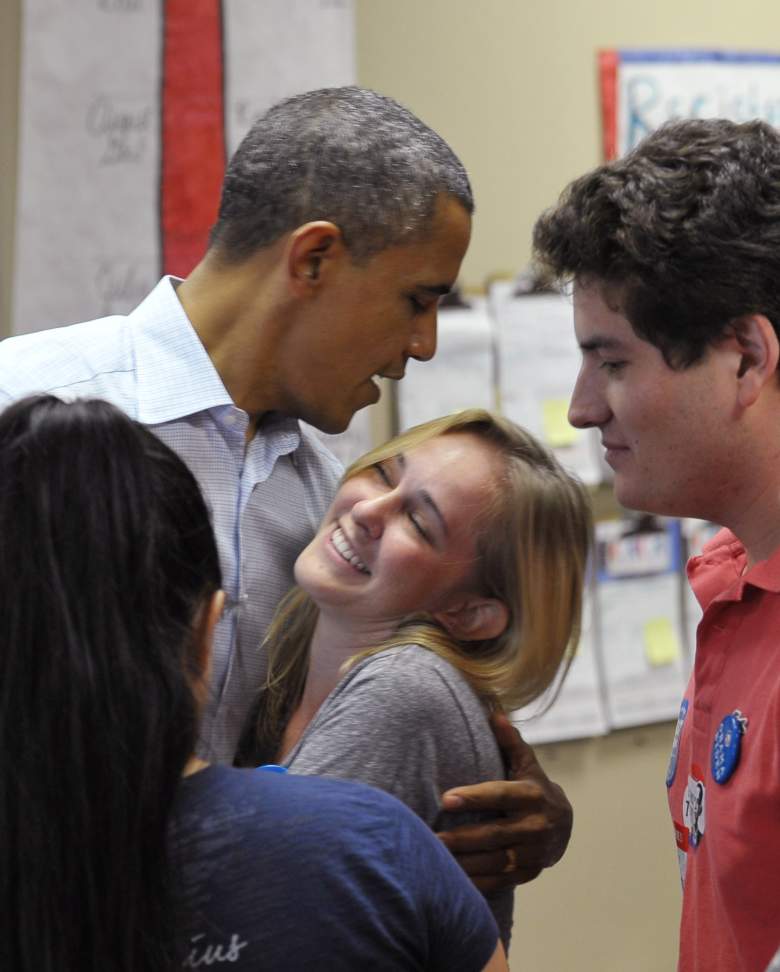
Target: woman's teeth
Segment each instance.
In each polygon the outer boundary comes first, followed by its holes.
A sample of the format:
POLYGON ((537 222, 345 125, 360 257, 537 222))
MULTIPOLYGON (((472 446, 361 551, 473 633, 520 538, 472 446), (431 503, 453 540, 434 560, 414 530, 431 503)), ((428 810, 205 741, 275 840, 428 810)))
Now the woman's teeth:
POLYGON ((370 574, 370 572, 364 563, 359 559, 350 546, 341 530, 338 526, 333 533, 331 539, 334 546, 342 558, 361 572, 366 574, 370 574))

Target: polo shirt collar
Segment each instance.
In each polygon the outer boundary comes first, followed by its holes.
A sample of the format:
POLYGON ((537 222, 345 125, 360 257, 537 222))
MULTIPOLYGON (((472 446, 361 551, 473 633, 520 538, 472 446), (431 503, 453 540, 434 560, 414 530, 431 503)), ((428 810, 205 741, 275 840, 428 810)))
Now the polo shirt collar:
POLYGON ((692 558, 688 566, 688 575, 695 594, 705 608, 710 599, 739 601, 743 599, 746 586, 750 586, 780 594, 780 547, 767 559, 756 564, 743 574, 746 558, 745 545, 730 531, 724 528, 705 546, 700 556, 692 558), (711 585, 719 587, 719 593, 707 588, 711 585))
POLYGON ((751 568, 745 576, 745 583, 761 588, 770 592, 780 593, 780 547, 770 557, 751 568))

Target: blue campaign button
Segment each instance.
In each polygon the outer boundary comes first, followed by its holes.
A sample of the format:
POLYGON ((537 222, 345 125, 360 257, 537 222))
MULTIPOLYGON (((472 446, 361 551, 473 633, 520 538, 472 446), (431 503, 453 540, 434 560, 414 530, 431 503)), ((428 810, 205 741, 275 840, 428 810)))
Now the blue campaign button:
POLYGON ((666 779, 666 784, 667 788, 671 787, 675 779, 679 755, 680 740, 689 705, 688 699, 683 699, 679 713, 667 770, 666 779))
POLYGON ((748 721, 739 710, 735 711, 723 718, 716 732, 712 750, 711 763, 712 776, 716 783, 723 785, 730 779, 738 766, 741 750, 742 740, 748 721))

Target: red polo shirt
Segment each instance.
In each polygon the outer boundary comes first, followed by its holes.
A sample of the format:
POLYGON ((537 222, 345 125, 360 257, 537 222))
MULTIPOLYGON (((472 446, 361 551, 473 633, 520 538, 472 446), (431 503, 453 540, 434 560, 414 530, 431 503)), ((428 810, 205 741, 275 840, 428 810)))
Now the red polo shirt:
POLYGON ((678 723, 679 753, 673 749, 667 780, 670 810, 674 822, 684 886, 680 942, 679 972, 750 972, 764 969, 774 954, 780 935, 780 550, 741 577, 746 561, 745 549, 731 532, 723 530, 688 565, 688 578, 704 612, 697 634, 696 660, 681 712, 682 726, 678 723))

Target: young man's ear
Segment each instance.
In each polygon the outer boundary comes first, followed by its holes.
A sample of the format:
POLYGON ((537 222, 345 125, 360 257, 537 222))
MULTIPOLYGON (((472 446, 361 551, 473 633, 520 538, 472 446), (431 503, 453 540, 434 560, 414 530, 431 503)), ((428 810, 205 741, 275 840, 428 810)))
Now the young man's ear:
POLYGON ((737 395, 739 405, 745 408, 755 403, 767 382, 777 382, 777 368, 780 355, 780 341, 770 321, 763 314, 751 314, 738 318, 732 325, 733 339, 740 357, 737 375, 738 384, 737 395))
POLYGON ((292 232, 286 251, 288 279, 296 292, 302 297, 315 293, 330 264, 346 252, 340 228, 330 221, 312 221, 301 226, 292 232))
POLYGON ((468 596, 450 608, 433 614, 434 618, 456 639, 464 641, 472 641, 485 640, 497 637, 505 631, 509 621, 509 611, 503 602, 498 599, 476 596, 468 596))

